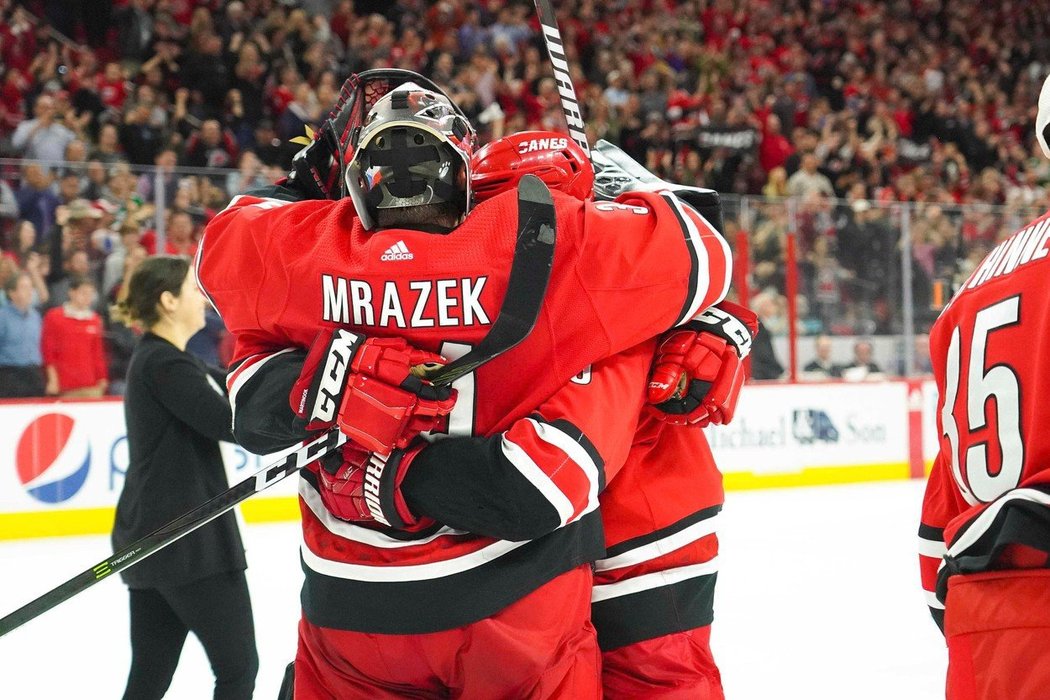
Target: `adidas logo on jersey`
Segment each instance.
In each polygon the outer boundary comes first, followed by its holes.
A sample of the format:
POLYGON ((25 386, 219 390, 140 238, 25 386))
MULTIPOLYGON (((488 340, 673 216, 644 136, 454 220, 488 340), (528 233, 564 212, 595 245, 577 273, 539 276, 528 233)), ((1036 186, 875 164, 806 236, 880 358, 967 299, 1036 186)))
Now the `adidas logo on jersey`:
POLYGON ((381 261, 391 261, 410 260, 414 257, 403 241, 398 241, 397 243, 386 250, 381 256, 381 261))

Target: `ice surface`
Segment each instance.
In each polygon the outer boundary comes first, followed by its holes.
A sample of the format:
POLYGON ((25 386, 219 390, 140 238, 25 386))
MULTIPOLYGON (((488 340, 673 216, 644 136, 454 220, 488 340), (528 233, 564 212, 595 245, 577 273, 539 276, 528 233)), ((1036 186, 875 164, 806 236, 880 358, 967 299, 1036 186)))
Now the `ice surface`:
MULTIPOLYGON (((944 644, 926 611, 917 581, 916 532, 922 485, 919 481, 729 493, 720 532, 722 548, 713 639, 729 700, 932 700, 943 696, 944 644)), ((4 679, 2 698, 14 700, 74 697, 105 699, 120 698, 128 670, 127 593, 120 581, 110 579, 0 639, 0 670, 4 679)), ((297 523, 248 526, 244 531, 261 666, 255 697, 261 700, 275 699, 285 664, 294 656, 300 577, 297 523)), ((0 614, 4 614, 109 555, 108 537, 80 537, 0 542, 0 558, 5 568, 0 614)), ((200 644, 190 637, 167 698, 193 700, 211 696, 212 675, 200 644)))

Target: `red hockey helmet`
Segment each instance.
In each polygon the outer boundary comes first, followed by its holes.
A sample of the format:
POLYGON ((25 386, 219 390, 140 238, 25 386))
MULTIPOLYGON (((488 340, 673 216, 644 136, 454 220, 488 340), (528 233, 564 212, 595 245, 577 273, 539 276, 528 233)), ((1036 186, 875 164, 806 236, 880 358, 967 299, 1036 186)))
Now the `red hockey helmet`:
POLYGON ((581 148, 568 136, 548 131, 523 131, 491 142, 474 154, 471 169, 471 185, 476 201, 480 202, 515 187, 524 174, 534 174, 550 187, 581 199, 590 199, 593 195, 594 172, 589 160, 581 148))

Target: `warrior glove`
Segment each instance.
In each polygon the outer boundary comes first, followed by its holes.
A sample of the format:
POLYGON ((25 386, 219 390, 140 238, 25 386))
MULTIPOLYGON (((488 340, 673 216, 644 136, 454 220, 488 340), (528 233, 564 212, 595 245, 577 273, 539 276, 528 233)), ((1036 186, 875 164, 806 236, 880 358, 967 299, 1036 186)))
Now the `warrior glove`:
POLYGON ((410 511, 400 490, 401 485, 413 459, 429 443, 417 438, 407 450, 397 448, 387 456, 368 451, 349 441, 341 448, 321 458, 317 474, 320 484, 319 490, 322 502, 330 513, 340 519, 352 522, 377 522, 400 530, 417 531, 433 525, 434 521, 428 518, 417 518, 410 511))
POLYGON ((648 386, 648 401, 653 413, 662 420, 677 425, 722 425, 731 421, 745 376, 743 361, 748 355, 758 329, 757 316, 747 308, 730 302, 723 302, 703 312, 682 326, 666 333, 658 346, 648 386))
POLYGON ((301 372, 292 389, 289 398, 292 411, 305 423, 308 431, 326 430, 336 426, 363 449, 387 455, 396 448, 403 448, 419 433, 438 428, 455 404, 456 392, 448 387, 435 386, 421 379, 414 371, 420 366, 431 363, 444 364, 445 360, 439 355, 415 348, 400 338, 372 338, 343 329, 321 331, 311 347, 301 372))

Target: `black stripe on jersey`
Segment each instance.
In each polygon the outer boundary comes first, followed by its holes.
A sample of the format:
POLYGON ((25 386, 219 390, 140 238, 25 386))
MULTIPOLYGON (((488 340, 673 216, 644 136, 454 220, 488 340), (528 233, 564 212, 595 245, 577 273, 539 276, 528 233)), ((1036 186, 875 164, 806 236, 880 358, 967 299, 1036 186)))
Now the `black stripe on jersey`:
POLYGON ((930 607, 928 608, 933 619, 942 633, 944 633, 944 624, 945 610, 937 608, 930 607))
POLYGON ((298 419, 289 406, 288 396, 304 365, 306 350, 296 350, 269 359, 248 382, 243 383, 238 390, 234 414, 234 435, 238 443, 247 450, 256 454, 267 454, 287 448, 317 435, 305 431, 305 423, 298 419))
POLYGON ((566 419, 557 419, 553 421, 547 421, 541 414, 535 413, 529 417, 539 422, 551 425, 570 437, 583 448, 598 469, 599 480, 598 491, 603 491, 606 485, 604 467, 604 461, 598 451, 582 430, 566 419))
POLYGON ((918 535, 921 539, 933 541, 942 542, 944 532, 943 528, 938 528, 921 523, 920 523, 918 535))
POLYGON ((487 438, 459 438, 437 441, 417 454, 401 485, 401 491, 411 512, 417 515, 429 517, 450 527, 483 536, 512 541, 522 541, 540 538, 561 526, 561 518, 557 510, 546 497, 506 456, 502 448, 502 435, 498 434, 487 438))
POLYGON ((596 629, 600 648, 607 651, 649 639, 710 625, 713 620, 713 602, 717 573, 711 573, 668 585, 592 603, 592 621, 596 629))
POLYGON ((1050 506, 1031 499, 1031 495, 1022 492, 1035 491, 1050 495, 1050 486, 1033 486, 1006 493, 987 507, 999 509, 989 521, 982 517, 986 510, 973 517, 954 537, 938 574, 936 592, 938 599, 944 603, 948 590, 948 579, 953 575, 978 573, 1000 568, 999 557, 1009 545, 1020 545, 1046 554, 1047 558, 1042 567, 1050 567, 1050 506), (956 544, 962 536, 975 527, 982 528, 972 542, 960 551, 956 544))
MULTIPOLYGON (((1027 533, 1018 525, 1016 512, 1029 513, 1031 518, 1044 524, 1050 522, 1050 512, 1046 505, 1036 502, 1016 491, 1009 491, 960 527, 955 533, 948 547, 953 549, 960 538, 969 533, 970 529, 978 526, 983 528, 974 542, 967 547, 967 554, 987 553, 990 545, 995 542, 1002 542, 1004 538, 1015 538, 1008 541, 1025 544, 1042 549, 1047 543, 1046 551, 1050 552, 1050 528, 1027 533), (999 510, 991 521, 987 522, 984 517, 988 509, 998 506, 999 510)), ((1050 496, 1050 486, 1042 485, 1023 487, 1029 491, 1036 491, 1050 496)))
POLYGON ((312 624, 330 628, 380 634, 424 634, 456 628, 493 615, 563 573, 594 560, 602 554, 603 542, 600 514, 596 510, 578 521, 515 549, 489 562, 460 573, 438 578, 418 581, 373 583, 337 578, 317 573, 304 564, 305 579, 301 597, 304 614, 312 624))
MULTIPOLYGON (((699 272, 699 260, 698 253, 690 236, 688 223, 684 219, 673 195, 661 194, 662 198, 667 202, 668 206, 674 214, 682 228, 685 244, 690 256, 691 267, 689 279, 689 288, 682 308, 678 315, 676 325, 686 320, 697 292, 699 272)), ((698 242, 702 246, 702 241, 698 242)))
POLYGON ((698 511, 666 527, 638 537, 608 547, 605 557, 607 559, 644 546, 677 533, 699 522, 710 518, 717 514, 722 509, 722 505, 718 504, 698 511))

